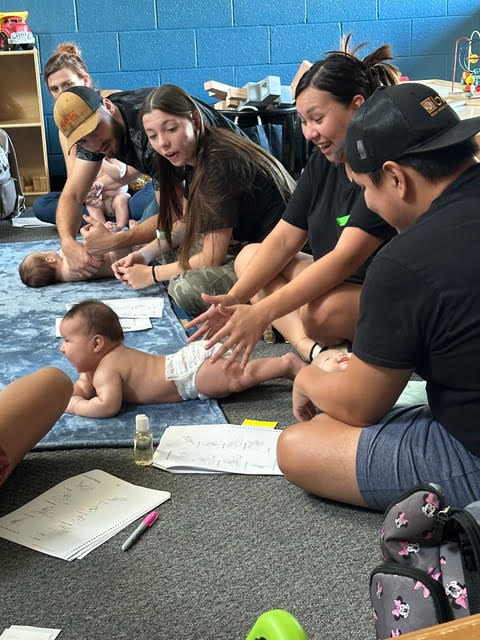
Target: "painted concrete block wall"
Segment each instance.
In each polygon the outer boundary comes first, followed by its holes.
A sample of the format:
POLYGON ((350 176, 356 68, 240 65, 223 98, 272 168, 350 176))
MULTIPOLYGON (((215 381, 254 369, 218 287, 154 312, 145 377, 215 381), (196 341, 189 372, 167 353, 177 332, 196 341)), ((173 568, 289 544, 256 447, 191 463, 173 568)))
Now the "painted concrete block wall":
MULTIPOLYGON (((209 100, 202 83, 211 79, 240 86, 249 81, 257 81, 269 74, 279 75, 284 83, 289 85, 302 59, 317 60, 331 49, 337 49, 342 36, 352 31, 354 45, 367 41, 366 53, 385 42, 392 45, 396 63, 404 74, 413 79, 437 78, 450 79, 453 66, 453 51, 456 38, 470 34, 474 28, 480 29, 480 0, 302 0, 21 0, 1 0, 1 10, 29 10, 28 24, 36 35, 41 68, 61 41, 74 41, 79 45, 94 81, 101 88, 130 89, 167 83, 179 84, 198 98, 209 100)), ((44 89, 43 94, 51 175, 60 175, 65 171, 52 116, 52 101, 44 89)))

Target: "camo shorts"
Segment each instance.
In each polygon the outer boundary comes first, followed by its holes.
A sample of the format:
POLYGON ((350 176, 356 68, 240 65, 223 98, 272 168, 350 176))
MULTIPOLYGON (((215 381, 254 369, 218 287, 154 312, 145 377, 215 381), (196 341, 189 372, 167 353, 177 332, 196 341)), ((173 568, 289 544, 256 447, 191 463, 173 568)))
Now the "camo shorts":
POLYGON ((194 317, 205 311, 209 306, 201 297, 201 293, 206 293, 212 295, 220 295, 228 293, 237 280, 234 268, 234 260, 222 266, 188 270, 190 271, 171 277, 168 287, 168 292, 175 302, 180 307, 191 316, 194 317))

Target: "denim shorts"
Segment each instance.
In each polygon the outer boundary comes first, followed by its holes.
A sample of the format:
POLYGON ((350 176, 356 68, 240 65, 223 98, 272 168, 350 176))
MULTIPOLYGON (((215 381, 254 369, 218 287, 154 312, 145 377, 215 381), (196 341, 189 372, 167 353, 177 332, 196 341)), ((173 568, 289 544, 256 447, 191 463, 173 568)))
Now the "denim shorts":
POLYGON ((441 486, 447 504, 457 507, 462 507, 480 498, 480 458, 471 453, 440 424, 434 419, 427 405, 394 408, 378 423, 362 429, 357 449, 356 466, 357 481, 362 497, 372 509, 383 510, 404 491, 420 483, 433 482, 441 486))

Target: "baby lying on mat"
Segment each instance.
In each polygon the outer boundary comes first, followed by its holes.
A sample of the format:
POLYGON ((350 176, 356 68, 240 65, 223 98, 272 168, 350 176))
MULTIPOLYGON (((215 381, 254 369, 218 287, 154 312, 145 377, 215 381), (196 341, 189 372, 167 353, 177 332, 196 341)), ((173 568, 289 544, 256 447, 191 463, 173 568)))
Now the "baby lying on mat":
POLYGON ((41 287, 53 284, 59 282, 69 282, 94 279, 109 278, 113 278, 112 264, 116 261, 126 256, 130 250, 125 250, 108 253, 104 255, 103 263, 94 271, 87 275, 72 268, 68 263, 61 249, 58 251, 44 251, 34 252, 27 254, 19 266, 19 274, 23 283, 31 287, 41 287))
POLYGON ((81 375, 74 386, 74 391, 66 412, 87 417, 107 417, 116 415, 124 402, 143 404, 173 402, 197 398, 218 398, 247 389, 259 383, 280 377, 294 378, 297 373, 305 364, 298 356, 288 353, 280 357, 262 358, 249 361, 243 371, 237 361, 225 370, 223 357, 212 365, 207 361, 218 345, 207 351, 204 347, 205 342, 192 343, 176 353, 166 356, 146 353, 123 345, 123 332, 117 315, 110 307, 97 300, 87 300, 73 306, 65 315, 60 324, 60 331, 63 341, 60 350, 81 375))

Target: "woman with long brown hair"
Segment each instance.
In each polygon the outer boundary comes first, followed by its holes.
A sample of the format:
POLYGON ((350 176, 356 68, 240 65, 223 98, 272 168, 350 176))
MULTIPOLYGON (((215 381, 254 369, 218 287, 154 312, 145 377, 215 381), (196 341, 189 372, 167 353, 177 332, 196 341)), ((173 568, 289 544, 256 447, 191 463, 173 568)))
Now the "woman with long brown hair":
POLYGON ((159 253, 156 240, 140 250, 134 252, 114 265, 117 277, 133 288, 142 288, 156 282, 169 280, 169 293, 181 307, 191 314, 200 313, 206 306, 200 295, 204 290, 215 294, 226 293, 235 281, 233 262, 234 255, 243 244, 262 241, 278 222, 294 186, 294 182, 280 163, 268 153, 248 139, 225 129, 209 126, 203 118, 195 102, 187 92, 175 85, 162 85, 149 94, 143 104, 139 115, 150 143, 157 154, 160 198, 160 209, 157 236, 172 244, 172 233, 183 234, 179 258, 165 264, 147 266, 159 253))

